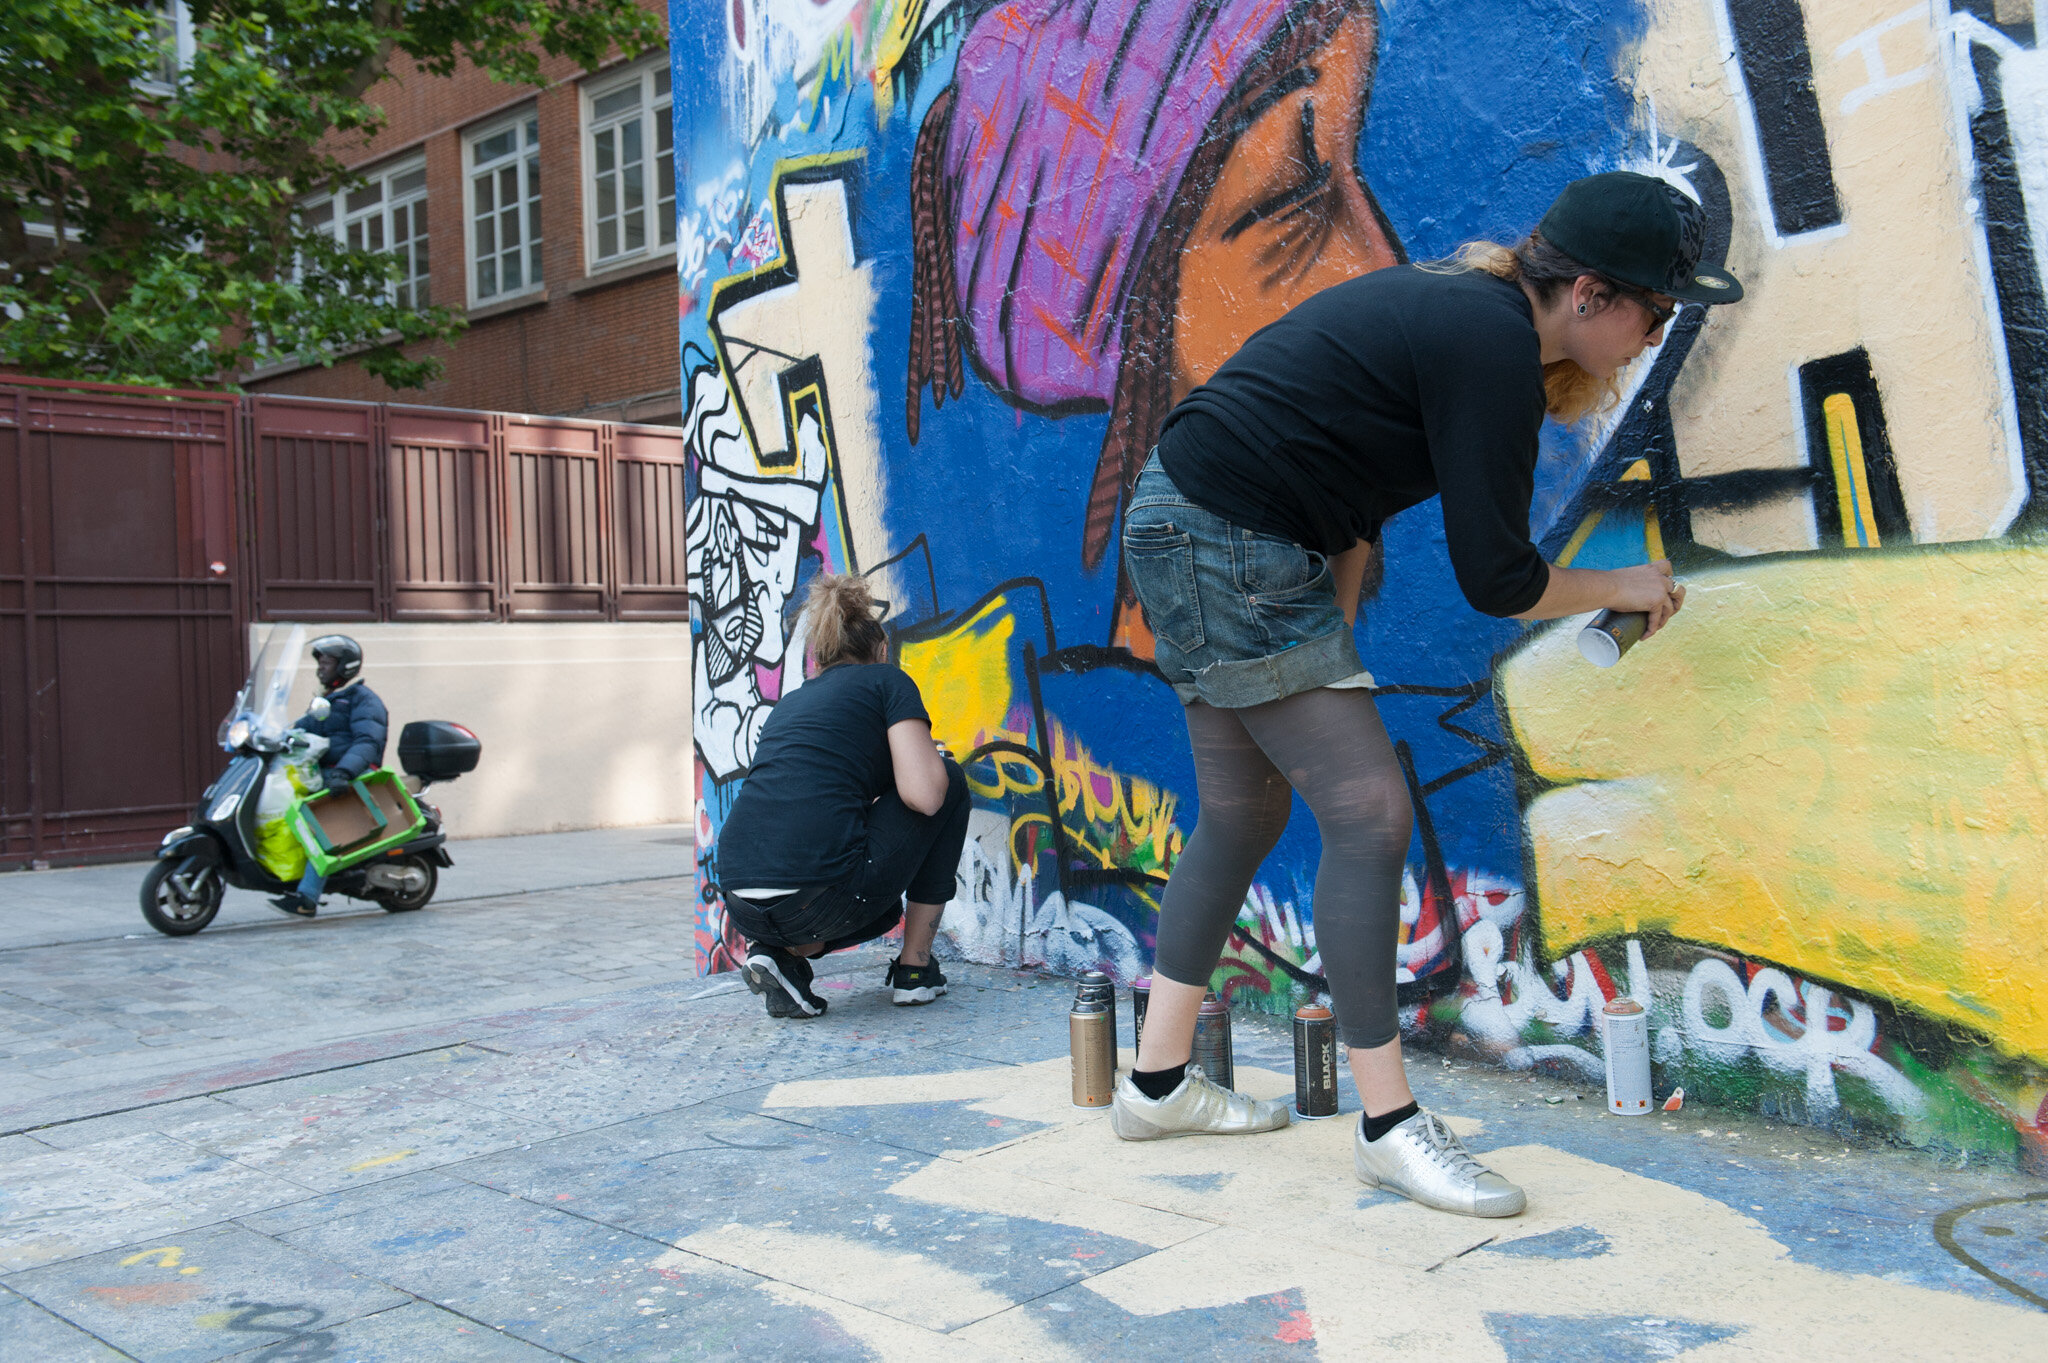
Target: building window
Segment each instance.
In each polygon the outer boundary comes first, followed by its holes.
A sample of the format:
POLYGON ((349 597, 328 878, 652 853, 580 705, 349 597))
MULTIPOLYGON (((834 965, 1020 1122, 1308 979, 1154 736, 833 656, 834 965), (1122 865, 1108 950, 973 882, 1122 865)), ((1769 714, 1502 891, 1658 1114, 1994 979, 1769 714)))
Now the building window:
POLYGON ((468 139, 472 306, 507 298, 539 288, 543 281, 538 119, 529 113, 468 139))
POLYGON ((191 65, 195 52, 193 23, 185 0, 150 0, 141 10, 152 19, 157 50, 151 73, 138 83, 145 92, 156 96, 167 96, 174 93, 180 74, 191 65))
POLYGON ((671 73, 665 56, 658 65, 644 66, 624 78, 591 85, 586 91, 589 183, 585 194, 590 264, 594 268, 674 248, 676 237, 673 132, 671 113, 671 73))
POLYGON ((429 304, 429 267, 426 174, 424 161, 414 160, 370 174, 361 185, 345 192, 339 200, 329 197, 311 201, 301 213, 305 226, 332 237, 340 244, 351 249, 391 253, 399 258, 401 271, 391 287, 391 299, 402 307, 423 308, 429 304))

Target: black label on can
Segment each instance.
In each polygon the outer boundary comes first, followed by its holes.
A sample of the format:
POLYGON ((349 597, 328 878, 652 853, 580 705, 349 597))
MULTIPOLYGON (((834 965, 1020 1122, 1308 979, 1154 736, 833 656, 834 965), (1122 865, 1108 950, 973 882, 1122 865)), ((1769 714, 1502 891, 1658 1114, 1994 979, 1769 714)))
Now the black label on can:
POLYGON ((1303 1117, 1316 1118, 1334 1116, 1338 1110, 1337 1042, 1335 1021, 1333 1017, 1305 1018, 1297 1016, 1294 1020, 1294 1048, 1296 1091, 1295 1104, 1297 1113, 1303 1117))

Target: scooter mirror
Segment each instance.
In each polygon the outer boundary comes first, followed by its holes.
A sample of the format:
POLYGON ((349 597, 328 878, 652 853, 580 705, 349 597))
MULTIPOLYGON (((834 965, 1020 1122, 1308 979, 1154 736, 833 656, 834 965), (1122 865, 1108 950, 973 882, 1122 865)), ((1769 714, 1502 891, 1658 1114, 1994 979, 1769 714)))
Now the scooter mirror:
POLYGON ((331 704, 325 697, 315 697, 311 702, 308 708, 308 714, 316 720, 325 720, 331 712, 331 704))

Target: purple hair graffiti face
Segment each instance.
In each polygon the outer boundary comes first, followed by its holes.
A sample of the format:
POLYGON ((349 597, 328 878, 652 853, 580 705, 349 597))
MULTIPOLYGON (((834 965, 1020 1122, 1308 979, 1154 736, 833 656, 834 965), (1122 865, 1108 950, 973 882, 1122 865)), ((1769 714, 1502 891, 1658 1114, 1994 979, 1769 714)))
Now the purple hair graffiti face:
POLYGON ((983 15, 961 45, 953 85, 936 100, 918 136, 912 187, 916 239, 907 417, 911 440, 919 438, 922 390, 929 384, 935 406, 962 391, 964 360, 1012 404, 1050 414, 1112 412, 1090 496, 1082 554, 1087 567, 1100 563, 1123 498, 1173 401, 1207 377, 1249 334, 1324 286, 1402 260, 1399 244, 1354 168, 1370 88, 1377 24, 1363 0, 1013 0, 983 15))

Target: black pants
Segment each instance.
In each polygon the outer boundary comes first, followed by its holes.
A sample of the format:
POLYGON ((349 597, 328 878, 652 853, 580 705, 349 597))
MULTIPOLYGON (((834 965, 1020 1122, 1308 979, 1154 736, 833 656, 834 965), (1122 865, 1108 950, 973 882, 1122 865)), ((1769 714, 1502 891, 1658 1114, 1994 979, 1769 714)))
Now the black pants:
POLYGON ((902 902, 945 904, 954 897, 955 875, 966 835, 971 805, 963 771, 954 761, 945 760, 949 786, 940 811, 930 816, 909 808, 892 789, 869 807, 863 861, 848 878, 825 885, 802 887, 780 899, 758 904, 729 892, 725 899, 731 923, 754 944, 784 947, 822 940, 826 953, 851 947, 887 935, 903 918, 902 902))

